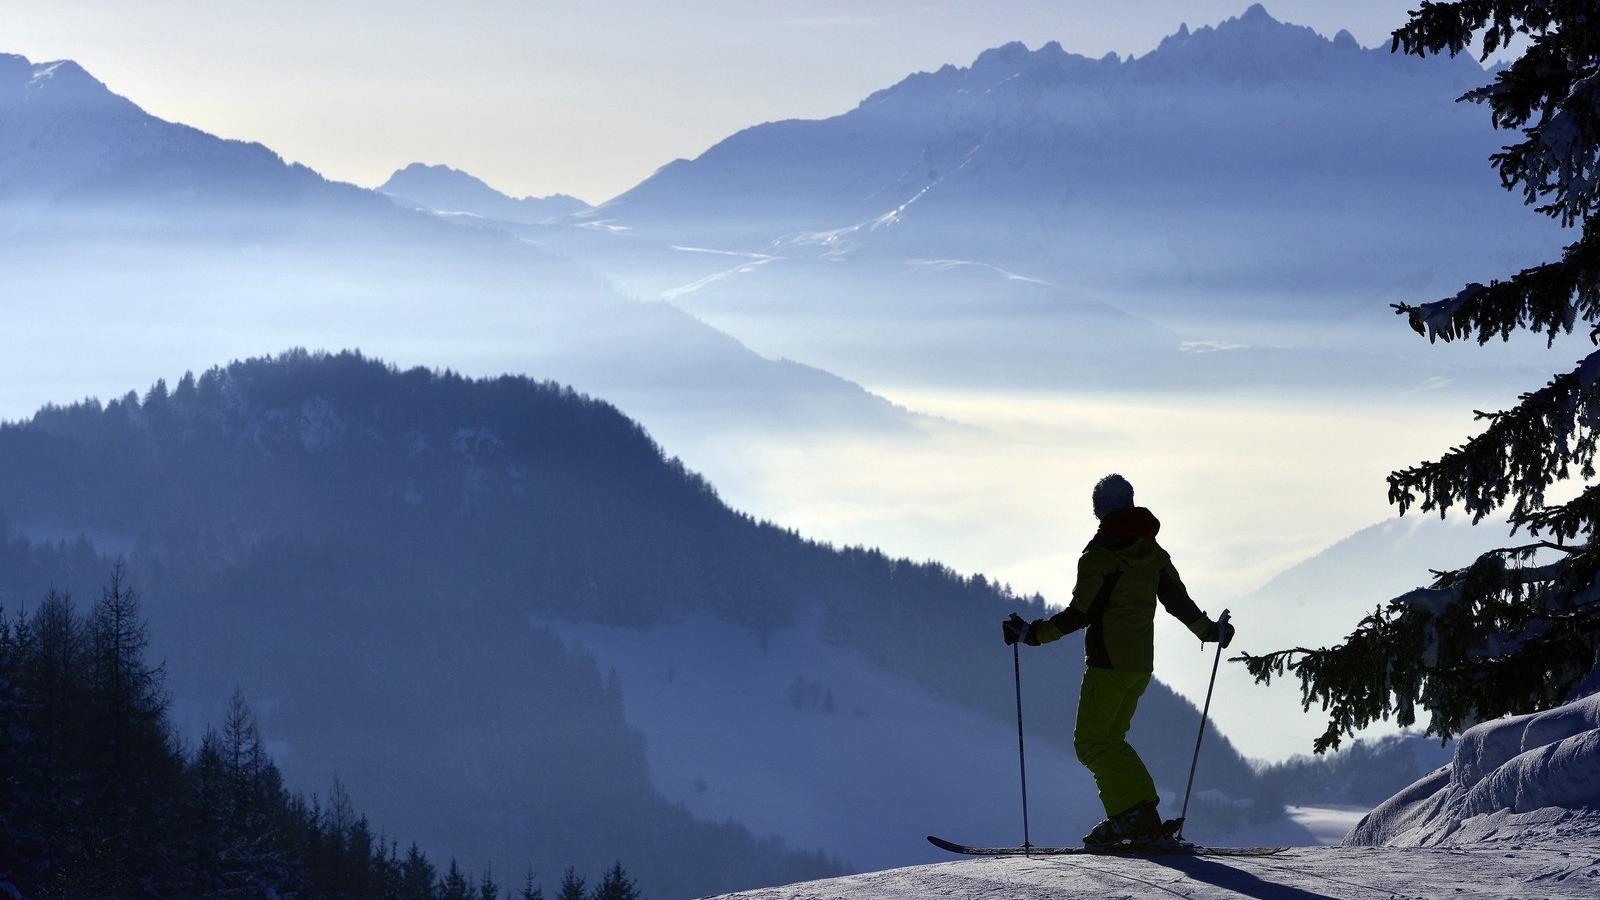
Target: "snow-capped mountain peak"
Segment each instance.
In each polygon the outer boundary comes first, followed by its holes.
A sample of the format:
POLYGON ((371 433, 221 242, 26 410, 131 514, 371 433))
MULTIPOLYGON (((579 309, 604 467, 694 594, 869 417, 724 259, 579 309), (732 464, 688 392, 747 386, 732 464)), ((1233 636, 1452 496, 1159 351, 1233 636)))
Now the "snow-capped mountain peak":
POLYGON ((260 144, 222 139, 191 127, 162 120, 112 90, 71 59, 34 63, 20 55, 0 55, 0 206, 128 204, 138 198, 158 202, 284 197, 293 189, 324 184, 305 168, 287 166, 282 159, 260 144))
POLYGON ((63 60, 35 63, 20 55, 0 54, 0 114, 9 113, 24 104, 68 105, 80 109, 86 105, 95 106, 119 107, 129 112, 139 113, 138 106, 115 94, 74 61, 63 60))

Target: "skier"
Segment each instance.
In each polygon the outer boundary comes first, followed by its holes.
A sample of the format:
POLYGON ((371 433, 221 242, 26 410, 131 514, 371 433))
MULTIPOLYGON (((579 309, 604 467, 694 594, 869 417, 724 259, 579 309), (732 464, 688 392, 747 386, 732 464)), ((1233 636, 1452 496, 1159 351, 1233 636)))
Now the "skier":
POLYGON ((1083 838, 1087 846, 1159 840, 1169 833, 1157 810, 1158 795, 1150 774, 1126 737, 1139 699, 1153 675, 1154 612, 1157 601, 1204 642, 1218 642, 1226 648, 1235 634, 1232 624, 1214 622, 1190 598, 1168 554, 1155 541, 1160 522, 1147 508, 1135 506, 1132 485, 1119 474, 1103 477, 1093 488, 1092 501, 1099 528, 1080 556, 1070 606, 1051 617, 1027 622, 1014 612, 1003 624, 1005 644, 1041 645, 1086 627, 1086 662, 1074 732, 1075 755, 1093 773, 1107 817, 1083 838))

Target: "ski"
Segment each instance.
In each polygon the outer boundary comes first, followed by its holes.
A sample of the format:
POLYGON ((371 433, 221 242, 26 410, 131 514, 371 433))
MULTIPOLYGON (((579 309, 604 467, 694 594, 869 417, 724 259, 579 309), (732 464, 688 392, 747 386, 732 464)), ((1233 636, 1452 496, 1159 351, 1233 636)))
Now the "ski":
POLYGON ((936 847, 957 854, 979 856, 1025 856, 1094 855, 1121 856, 1157 855, 1181 855, 1215 857, 1256 857, 1269 856, 1287 851, 1286 847, 1205 847, 1182 842, 1147 844, 1122 844, 1099 847, 975 847, 959 844, 929 834, 926 839, 936 847))

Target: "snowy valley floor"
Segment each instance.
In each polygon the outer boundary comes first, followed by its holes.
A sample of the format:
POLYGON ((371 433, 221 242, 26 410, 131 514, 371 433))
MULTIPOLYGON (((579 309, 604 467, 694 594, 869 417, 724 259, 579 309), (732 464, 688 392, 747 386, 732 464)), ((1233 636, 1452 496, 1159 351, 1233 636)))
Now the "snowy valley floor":
POLYGON ((1389 898, 1539 898, 1600 896, 1600 843, 1590 846, 1537 847, 1504 845, 1470 849, 1448 849, 1340 847, 1296 848, 1271 858, 1120 857, 988 858, 896 869, 728 895, 741 900, 920 900, 936 898, 963 900, 1045 900, 1049 898, 1258 898, 1262 900, 1297 900, 1389 898))

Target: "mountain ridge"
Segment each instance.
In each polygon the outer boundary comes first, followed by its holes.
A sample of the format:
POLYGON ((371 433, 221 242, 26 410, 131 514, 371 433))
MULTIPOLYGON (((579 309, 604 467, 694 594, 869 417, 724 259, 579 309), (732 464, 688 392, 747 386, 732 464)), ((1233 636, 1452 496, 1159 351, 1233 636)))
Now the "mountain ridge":
POLYGON ((1325 385, 1330 366, 1364 385, 1454 383, 1492 377, 1428 355, 1390 328, 1388 304, 1537 263, 1560 251, 1562 230, 1503 190, 1485 160, 1502 142, 1479 109, 1453 101, 1493 76, 1468 55, 1419 59, 1275 19, 1258 5, 1213 26, 1181 27, 1143 56, 1088 58, 1048 42, 1035 51, 1016 41, 983 51, 969 65, 907 75, 835 117, 765 122, 735 131, 693 159, 675 160, 623 193, 538 236, 639 294, 668 300, 778 355, 811 361, 870 384, 1103 386, 1106 371, 1131 369, 1154 384, 1325 385), (950 261, 1007 275, 987 280, 931 278, 926 261, 950 261), (1180 348, 1221 339, 1233 350, 1199 357, 1180 348), (981 318, 988 344, 971 341, 973 320, 981 318), (1061 354, 1063 340, 1084 352, 1061 354), (1141 365, 1121 366, 1130 351, 1141 365))
POLYGON ((47 344, 68 341, 134 371, 149 371, 134 359, 159 341, 118 342, 118 351, 90 349, 113 333, 180 321, 200 336, 185 345, 191 362, 248 356, 270 346, 362 344, 398 357, 415 349, 450 344, 452 364, 481 371, 534 371, 618 400, 662 434, 694 437, 708 428, 913 428, 910 414, 853 383, 808 365, 760 356, 745 344, 672 306, 634 302, 591 271, 548 247, 492 227, 460 227, 430 213, 407 209, 375 191, 328 179, 258 143, 226 139, 151 115, 69 60, 35 63, 15 54, 0 57, 0 231, 0 290, 15 296, 52 296, 62 301, 41 309, 0 311, 0 373, 20 384, 43 364, 33 358, 47 344), (98 315, 93 329, 80 319, 98 315))
POLYGON ((275 206, 318 191, 336 198, 341 206, 361 206, 359 188, 328 181, 304 165, 292 164, 261 143, 216 137, 194 127, 156 117, 90 74, 81 64, 69 59, 35 63, 17 54, 0 54, 0 208, 19 205, 36 209, 51 203, 84 204, 123 203, 138 195, 165 200, 270 203, 275 206), (200 173, 202 177, 179 182, 186 173, 200 173))
POLYGON ((543 196, 513 197, 495 189, 470 173, 441 164, 432 165, 414 162, 395 171, 376 191, 443 214, 468 214, 491 220, 499 219, 518 224, 542 224, 591 207, 577 197, 559 193, 543 196))
MULTIPOLYGON (((614 211, 625 225, 638 215, 637 206, 659 190, 658 183, 672 175, 682 176, 697 164, 724 167, 742 165, 736 154, 772 154, 776 164, 820 148, 836 156, 861 138, 856 130, 875 125, 874 116, 895 116, 890 123, 908 130, 873 150, 905 156, 907 151, 948 156, 943 166, 959 166, 976 135, 994 127, 982 117, 1021 102, 1045 118, 1036 131, 1068 126, 1084 112, 1067 95, 1048 105, 1037 92, 1121 88, 1147 90, 1156 84, 1175 84, 1189 90, 1197 83, 1252 89, 1311 79, 1324 90, 1341 89, 1328 83, 1330 71, 1346 73, 1423 73, 1447 80, 1454 94, 1476 85, 1465 80, 1483 76, 1483 69, 1467 56, 1441 62, 1392 57, 1385 50, 1360 48, 1353 39, 1326 38, 1308 27, 1279 22, 1258 5, 1217 25, 1176 32, 1147 54, 1124 61, 1110 54, 1098 60, 1067 52, 1054 40, 1032 51, 1019 41, 982 51, 967 68, 947 65, 933 72, 916 73, 871 94, 850 111, 828 118, 783 120, 752 125, 722 139, 693 160, 675 161, 634 187, 597 207, 588 217, 603 220, 614 211), (899 116, 902 104, 919 104, 916 120, 899 116), (941 149, 939 140, 956 143, 941 149)), ((880 213, 910 201, 935 178, 923 179, 907 171, 903 182, 890 192, 900 199, 880 205, 880 213)), ((870 217, 866 206, 830 224, 835 227, 870 217)), ((838 189, 802 182, 787 192, 796 195, 819 189, 837 193, 838 189)), ((797 203, 780 190, 771 200, 797 203)), ((793 228, 828 227, 828 223, 795 224, 793 228)), ((872 184, 858 175, 844 184, 872 184)))

